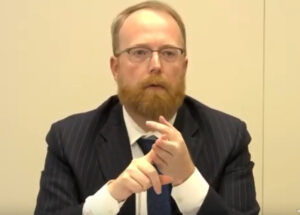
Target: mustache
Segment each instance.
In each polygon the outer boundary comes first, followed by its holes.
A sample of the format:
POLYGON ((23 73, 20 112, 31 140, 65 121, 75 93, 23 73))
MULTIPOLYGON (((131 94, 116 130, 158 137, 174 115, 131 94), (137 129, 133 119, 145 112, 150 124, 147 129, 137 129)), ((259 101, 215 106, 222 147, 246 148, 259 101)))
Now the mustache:
POLYGON ((165 79, 160 76, 150 76, 141 83, 142 88, 146 88, 152 85, 157 85, 162 87, 166 89, 169 89, 169 84, 165 79))

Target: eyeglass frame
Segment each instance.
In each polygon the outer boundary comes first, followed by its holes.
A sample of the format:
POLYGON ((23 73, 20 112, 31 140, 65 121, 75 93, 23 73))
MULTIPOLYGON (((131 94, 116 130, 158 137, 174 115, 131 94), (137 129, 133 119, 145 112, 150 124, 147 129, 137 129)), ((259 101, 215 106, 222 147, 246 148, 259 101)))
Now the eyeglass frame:
POLYGON ((186 54, 186 53, 185 49, 177 47, 171 46, 165 46, 159 49, 155 49, 155 50, 148 47, 142 46, 132 46, 134 47, 129 47, 124 49, 121 51, 116 53, 115 56, 115 57, 119 57, 122 54, 127 52, 127 53, 129 56, 129 60, 131 60, 132 62, 140 63, 145 61, 147 59, 152 57, 153 56, 153 52, 157 52, 159 57, 163 56, 162 57, 162 59, 167 62, 175 62, 178 58, 178 57, 186 54), (135 61, 131 59, 132 55, 130 53, 131 49, 132 50, 137 48, 139 48, 147 50, 151 52, 151 55, 148 56, 144 59, 140 61, 135 61), (179 55, 176 58, 176 59, 169 61, 171 60, 166 60, 166 58, 160 53, 164 50, 166 50, 167 49, 175 49, 180 51, 179 55))

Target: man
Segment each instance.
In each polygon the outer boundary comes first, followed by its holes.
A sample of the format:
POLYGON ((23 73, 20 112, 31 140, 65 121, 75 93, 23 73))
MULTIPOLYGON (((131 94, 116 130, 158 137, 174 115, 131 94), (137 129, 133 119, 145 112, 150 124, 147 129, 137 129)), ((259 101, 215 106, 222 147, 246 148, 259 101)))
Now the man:
POLYGON ((44 171, 42 172, 40 188, 35 214, 190 214, 258 214, 259 208, 256 197, 252 170, 253 166, 248 149, 250 137, 243 122, 233 117, 212 109, 185 95, 185 78, 188 62, 186 54, 186 41, 184 25, 179 15, 166 4, 154 1, 148 1, 129 7, 117 16, 112 26, 113 56, 110 61, 112 74, 118 86, 118 96, 112 96, 97 109, 90 112, 71 116, 54 124, 47 137, 48 149, 44 171), (153 146, 148 146, 148 151, 144 151, 141 141, 152 139, 153 146))

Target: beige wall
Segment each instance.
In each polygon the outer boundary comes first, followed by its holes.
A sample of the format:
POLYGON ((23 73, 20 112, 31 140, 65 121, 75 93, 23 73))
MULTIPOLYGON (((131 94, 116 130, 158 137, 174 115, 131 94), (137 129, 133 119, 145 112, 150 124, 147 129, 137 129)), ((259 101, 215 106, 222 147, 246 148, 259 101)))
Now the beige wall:
POLYGON ((263 182, 264 192, 264 203, 265 211, 278 212, 275 214, 297 214, 295 210, 299 210, 298 214, 300 214, 300 133, 299 129, 300 121, 300 27, 300 0, 295 0, 281 1, 268 0, 266 1, 265 58, 265 78, 264 87, 265 91, 264 108, 264 160, 263 182))
MULTIPOLYGON (((188 38, 188 53, 190 61, 187 81, 188 93, 206 104, 242 118, 247 124, 252 136, 251 153, 256 165, 254 169, 258 199, 263 209, 264 214, 297 214, 295 210, 300 209, 300 175, 299 166, 300 160, 297 155, 300 151, 300 132, 296 130, 300 122, 299 76, 300 36, 299 24, 300 16, 300 0, 229 0, 171 1, 167 1, 181 13, 186 23, 188 38)), ((114 15, 129 4, 139 2, 131 0, 122 1, 116 0, 105 1, 88 0, 84 1, 68 0, 61 1, 55 0, 0 0, 0 91, 1 101, 0 124, 0 157, 1 181, 0 214, 32 214, 39 186, 40 171, 43 167, 46 149, 44 138, 51 123, 72 113, 84 111, 97 107, 101 102, 116 91, 109 69, 109 58, 111 54, 109 27, 114 15)))

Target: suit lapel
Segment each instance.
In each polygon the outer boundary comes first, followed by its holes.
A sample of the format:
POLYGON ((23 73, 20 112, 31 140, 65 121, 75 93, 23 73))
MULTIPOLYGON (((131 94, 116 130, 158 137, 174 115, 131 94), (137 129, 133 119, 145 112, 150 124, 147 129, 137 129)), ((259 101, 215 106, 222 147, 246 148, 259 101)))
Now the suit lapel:
MULTIPOLYGON (((128 166, 132 159, 131 149, 128 136, 127 131, 123 117, 121 105, 119 103, 112 108, 111 112, 108 113, 109 115, 105 125, 101 128, 99 133, 96 138, 95 142, 96 150, 100 168, 107 181, 116 178, 128 166)), ((122 215, 131 214, 135 214, 135 195, 131 195, 125 202, 120 210, 118 214, 122 215)))
POLYGON ((200 116, 192 116, 191 110, 188 107, 186 103, 184 103, 178 111, 176 119, 174 125, 181 133, 188 148, 192 158, 196 166, 199 159, 199 154, 201 150, 201 148, 203 144, 203 136, 202 134, 200 124, 201 126, 201 120, 200 116))
POLYGON ((123 117, 122 112, 122 108, 120 104, 113 107, 107 120, 106 119, 106 124, 102 127, 95 141, 96 150, 100 168, 107 180, 113 179, 117 177, 128 165, 132 161, 132 156, 128 136, 123 117))

